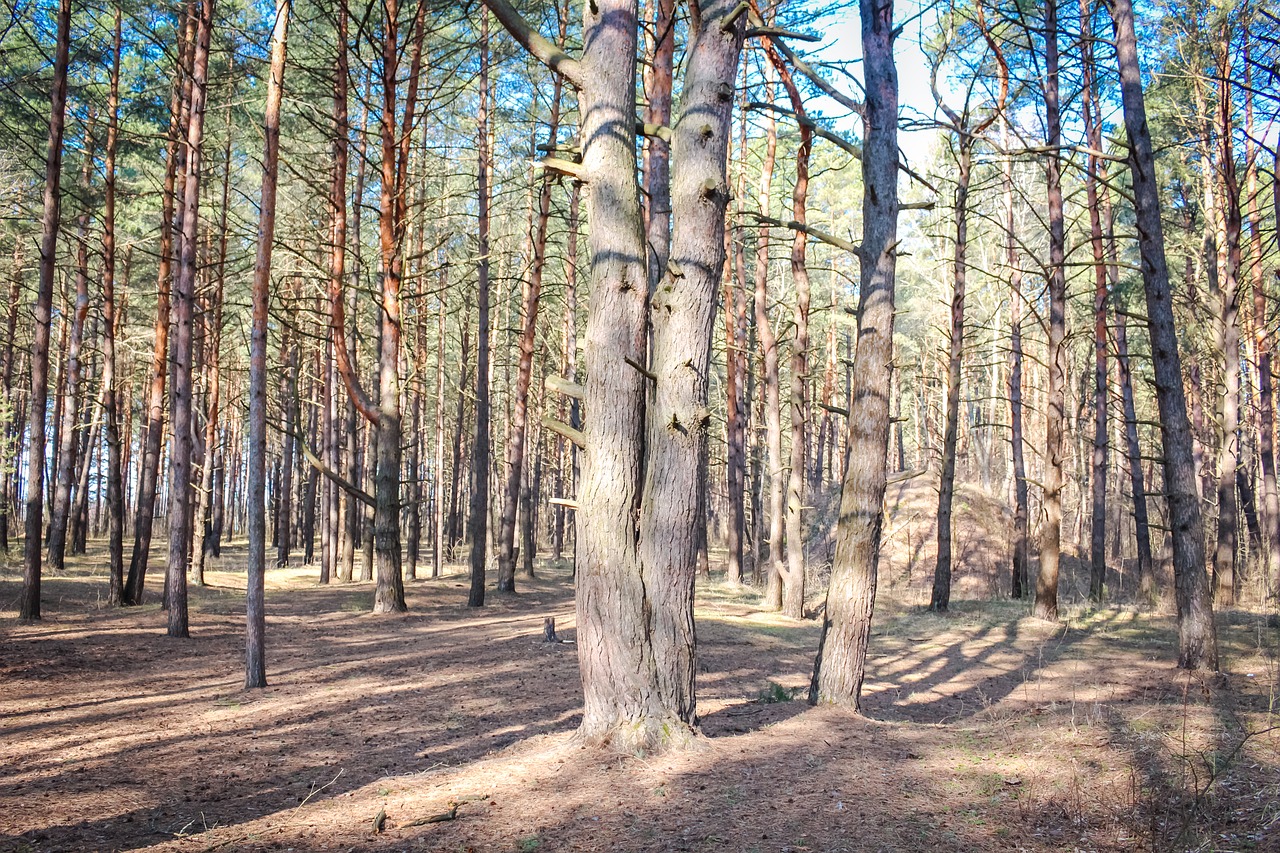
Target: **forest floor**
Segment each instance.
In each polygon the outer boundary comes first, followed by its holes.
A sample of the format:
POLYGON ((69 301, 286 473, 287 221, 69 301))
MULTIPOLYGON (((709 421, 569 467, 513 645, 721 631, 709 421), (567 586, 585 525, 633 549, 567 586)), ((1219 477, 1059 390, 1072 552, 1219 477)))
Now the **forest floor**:
POLYGON ((0 569, 0 851, 147 850, 205 853, 242 850, 373 851, 985 851, 1280 850, 1280 634, 1264 613, 1240 609, 1218 614, 1224 674, 1205 678, 1176 670, 1174 624, 1169 610, 1069 605, 1060 624, 1035 621, 1019 601, 960 599, 947 617, 922 612, 915 585, 886 583, 877 609, 862 718, 803 702, 819 626, 761 611, 757 593, 713 580, 699 584, 699 705, 706 748, 676 755, 623 757, 580 748, 573 739, 581 698, 575 646, 542 642, 543 618, 554 615, 562 639, 575 637, 572 590, 567 563, 543 563, 515 596, 491 594, 484 610, 468 610, 460 565, 443 578, 409 582, 407 616, 373 616, 371 584, 317 585, 314 567, 268 572, 268 689, 243 691, 243 550, 230 548, 192 595, 190 640, 168 640, 154 576, 147 604, 123 611, 106 607, 100 542, 64 574, 46 579, 42 623, 18 624, 19 550, 0 569))

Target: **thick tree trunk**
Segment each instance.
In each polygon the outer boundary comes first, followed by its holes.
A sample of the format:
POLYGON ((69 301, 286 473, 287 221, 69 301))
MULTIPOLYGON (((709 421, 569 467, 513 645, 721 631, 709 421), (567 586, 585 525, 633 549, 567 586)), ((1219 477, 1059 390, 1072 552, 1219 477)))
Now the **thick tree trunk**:
POLYGON ((1048 303, 1048 382, 1046 406, 1046 434, 1042 531, 1039 569, 1036 581, 1034 615, 1041 619, 1056 620, 1058 616, 1058 595, 1061 536, 1064 447, 1064 431, 1066 423, 1066 376, 1068 355, 1065 343, 1066 320, 1065 239, 1064 205, 1061 181, 1061 161, 1057 149, 1061 142, 1061 125, 1059 99, 1058 0, 1049 0, 1045 6, 1045 73, 1044 96, 1046 111, 1047 146, 1050 150, 1046 163, 1049 236, 1048 303))
MULTIPOLYGON (((619 626, 628 633, 639 627, 651 643, 652 675, 615 667, 600 673, 616 683, 630 677, 649 678, 659 707, 645 709, 639 746, 659 746, 695 724, 693 594, 700 540, 699 529, 705 530, 705 478, 700 476, 708 429, 707 388, 716 299, 724 264, 724 217, 730 193, 726 170, 728 144, 732 131, 732 94, 745 22, 728 19, 734 5, 726 0, 704 3, 700 25, 692 35, 678 116, 672 135, 672 157, 678 165, 671 186, 674 240, 663 278, 652 299, 652 393, 648 402, 638 576, 617 578, 624 587, 639 581, 635 599, 622 596, 619 626), (679 726, 668 734, 662 725, 679 726)), ((612 420, 592 376, 605 355, 593 347, 589 336, 588 393, 586 403, 588 436, 606 436, 609 427, 596 431, 597 422, 612 420)), ((582 727, 589 735, 606 720, 611 730, 629 718, 641 696, 616 696, 610 709, 593 708, 596 718, 582 727)), ((602 488, 603 448, 589 445, 585 495, 602 488)), ((598 235, 600 207, 593 194, 590 214, 594 275, 611 238, 598 235)), ((602 157, 591 177, 620 182, 625 173, 602 157)), ((645 379, 625 363, 607 368, 631 387, 645 379)), ((608 214, 622 231, 624 210, 609 210, 608 214)), ((585 573, 581 583, 599 583, 604 577, 585 573)), ((607 520, 591 511, 589 528, 607 520)), ((598 152, 605 144, 597 137, 592 144, 598 152)), ((593 319, 598 305, 593 287, 593 319)), ((610 538, 626 532, 614 528, 610 538)), ((612 333, 626 334, 621 324, 612 333)))
POLYGON ((1184 394, 1161 221, 1161 205, 1152 144, 1146 114, 1131 0, 1113 0, 1112 6, 1125 121, 1130 141, 1134 196, 1157 400, 1163 437, 1165 487, 1168 497, 1179 628, 1179 667, 1215 671, 1218 664, 1216 636, 1206 574, 1202 519, 1196 489, 1193 447, 1184 394))
POLYGON ((58 16, 48 140, 46 154, 45 189, 43 203, 39 287, 33 308, 35 319, 30 365, 31 387, 28 432, 29 439, 23 585, 19 601, 19 615, 22 620, 37 620, 41 618, 41 572, 45 463, 46 414, 47 410, 49 345, 53 289, 56 270, 57 238, 60 224, 61 178, 69 54, 71 7, 70 0, 60 0, 58 16))
POLYGON ((835 704, 859 709, 876 588, 882 529, 889 428, 888 394, 883 393, 883 380, 889 373, 892 356, 898 211, 898 79, 893 57, 893 2, 860 1, 865 88, 861 268, 857 347, 853 367, 853 388, 848 420, 849 440, 831 579, 809 696, 811 704, 835 704))

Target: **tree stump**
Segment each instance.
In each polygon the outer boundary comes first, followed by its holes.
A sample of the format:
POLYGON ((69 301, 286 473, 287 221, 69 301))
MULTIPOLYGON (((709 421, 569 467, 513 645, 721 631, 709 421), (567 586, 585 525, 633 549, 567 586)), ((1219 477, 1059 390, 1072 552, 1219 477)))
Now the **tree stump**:
POLYGON ((544 628, 543 641, 547 643, 559 643, 560 639, 557 634, 555 628, 555 617, 546 617, 544 620, 544 628))

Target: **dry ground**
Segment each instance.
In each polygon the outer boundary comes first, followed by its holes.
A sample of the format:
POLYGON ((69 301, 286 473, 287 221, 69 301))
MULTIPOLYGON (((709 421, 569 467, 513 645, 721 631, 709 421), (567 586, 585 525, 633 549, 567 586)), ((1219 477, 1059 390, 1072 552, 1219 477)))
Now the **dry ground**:
POLYGON ((807 682, 818 626, 759 612, 756 594, 712 581, 700 585, 698 609, 704 749, 668 757, 621 757, 580 749, 572 739, 581 700, 575 647, 540 643, 543 616, 555 616, 563 638, 574 638, 572 592, 566 565, 548 565, 515 596, 492 596, 485 610, 468 610, 461 574, 408 584, 409 615, 373 617, 370 584, 317 586, 312 568, 273 570, 268 579, 269 680, 266 691, 242 690, 242 551, 232 548, 192 598, 192 640, 168 640, 158 602, 123 611, 107 609, 100 551, 45 584, 45 621, 23 626, 14 619, 19 580, 17 553, 0 570, 0 850, 331 851, 555 851, 1280 850, 1280 741, 1276 653, 1280 635, 1264 616, 1238 610, 1219 616, 1226 675, 1203 679, 1175 671, 1171 617, 1120 606, 1090 612, 1075 606, 1062 624, 1036 622, 1015 602, 969 598, 944 618, 915 608, 923 580, 886 587, 878 611, 867 685, 867 718, 812 708, 795 698, 807 682))

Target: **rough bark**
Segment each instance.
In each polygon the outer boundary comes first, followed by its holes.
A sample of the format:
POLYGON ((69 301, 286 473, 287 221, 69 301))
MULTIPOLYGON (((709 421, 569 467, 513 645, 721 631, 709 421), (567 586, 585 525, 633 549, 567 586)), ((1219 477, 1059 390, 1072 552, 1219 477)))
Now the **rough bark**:
POLYGON ((1065 344, 1066 319, 1065 238, 1064 206, 1060 158, 1057 150, 1061 143, 1061 124, 1059 98, 1058 0, 1050 0, 1045 5, 1045 72, 1044 95, 1046 114, 1047 146, 1050 150, 1046 163, 1049 240, 1048 293, 1048 380, 1046 406, 1046 438, 1044 464, 1043 522, 1039 566, 1035 587, 1034 614, 1041 619, 1056 620, 1058 616, 1058 595, 1061 536, 1064 449, 1064 431, 1066 423, 1066 374, 1068 354, 1065 344))
POLYGON ((1213 569, 1215 602, 1223 606, 1233 606, 1239 580, 1237 568, 1239 509, 1236 490, 1240 454, 1239 439, 1241 368, 1240 356, 1239 291, 1242 222, 1239 184, 1232 139, 1234 131, 1231 116, 1231 87, 1225 76, 1229 69, 1224 68, 1223 81, 1220 85, 1216 114, 1218 122, 1220 191, 1222 239, 1219 248, 1222 265, 1216 330, 1223 364, 1222 387, 1219 399, 1219 422, 1221 433, 1217 463, 1217 493, 1218 505, 1217 538, 1213 569))
POLYGON ((1112 7, 1125 123, 1129 138, 1136 217, 1157 399, 1163 438, 1165 487, 1168 499, 1179 629, 1179 667, 1190 669, 1216 671, 1218 663, 1216 636, 1206 574, 1202 518, 1197 492, 1192 440, 1181 373, 1181 365, 1164 244, 1159 187, 1142 86, 1133 11, 1131 0, 1113 0, 1112 7))
POLYGON ((892 355, 898 212, 897 173, 898 78, 893 56, 893 3, 860 0, 861 25, 866 98, 864 108, 863 185, 861 266, 857 348, 854 357, 852 394, 848 420, 849 438, 831 578, 809 696, 811 704, 837 704, 858 710, 876 590, 882 526, 889 430, 889 401, 884 379, 889 373, 892 355))
MULTIPOLYGON (((699 554, 699 528, 706 529, 702 500, 706 487, 701 460, 706 447, 708 426, 707 389, 716 300, 724 263, 724 218, 730 193, 725 165, 732 126, 733 87, 745 21, 728 22, 734 4, 725 0, 703 3, 700 25, 692 35, 678 113, 673 129, 671 153, 677 165, 671 185, 673 222, 671 255, 661 282, 651 298, 653 390, 647 405, 643 499, 640 512, 639 599, 628 603, 632 611, 623 615, 623 626, 636 619, 650 641, 659 713, 649 709, 646 740, 661 735, 651 728, 666 719, 690 727, 695 724, 693 592, 699 554)), ((589 396, 587 427, 590 436, 597 419, 607 419, 600 399, 589 396)), ((594 205, 590 216, 593 250, 600 257, 594 205)), ((589 445, 588 484, 600 462, 589 445)), ((614 679, 624 677, 625 669, 611 674, 614 679)), ((594 368, 588 365, 588 390, 594 368)))

